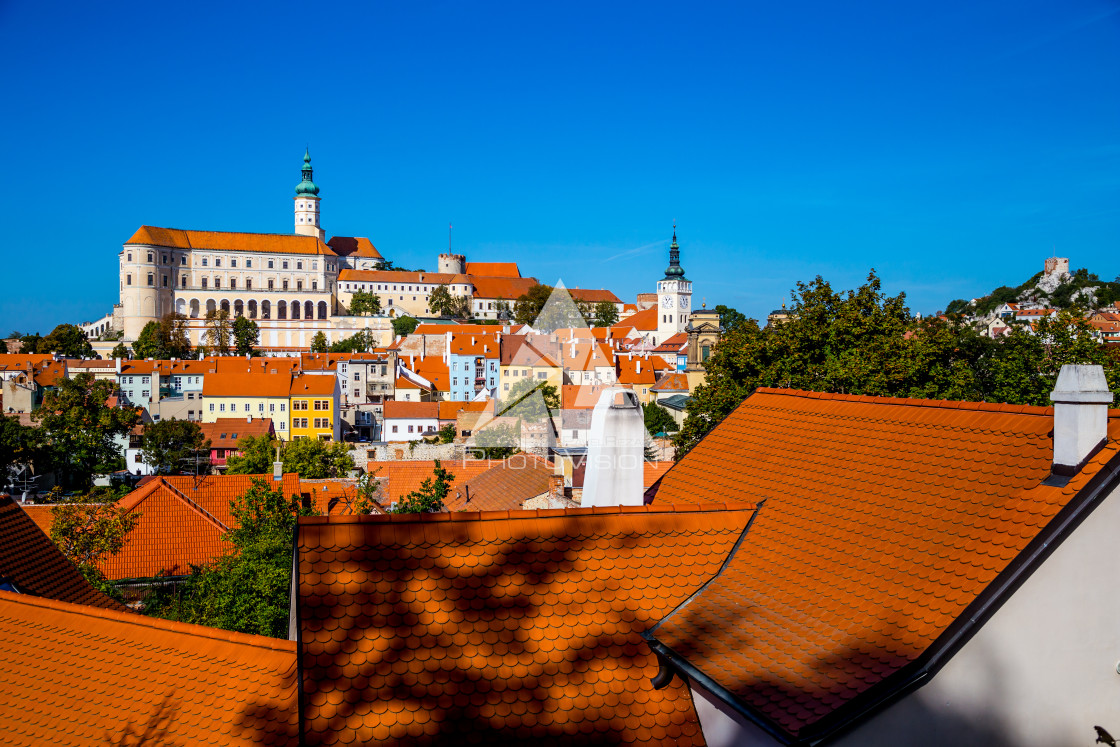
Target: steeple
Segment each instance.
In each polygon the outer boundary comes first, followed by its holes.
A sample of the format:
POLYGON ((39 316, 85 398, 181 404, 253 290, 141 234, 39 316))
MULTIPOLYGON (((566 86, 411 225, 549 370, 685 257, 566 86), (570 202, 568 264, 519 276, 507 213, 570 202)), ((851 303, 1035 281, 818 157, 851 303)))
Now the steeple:
POLYGON ((665 279, 677 279, 684 280, 685 271, 680 265, 679 258, 680 254, 674 223, 672 242, 670 248, 670 263, 665 272, 665 279))
POLYGON ((318 196, 319 189, 312 180, 312 176, 313 172, 308 148, 303 159, 302 174, 302 180, 295 189, 296 196, 318 196))

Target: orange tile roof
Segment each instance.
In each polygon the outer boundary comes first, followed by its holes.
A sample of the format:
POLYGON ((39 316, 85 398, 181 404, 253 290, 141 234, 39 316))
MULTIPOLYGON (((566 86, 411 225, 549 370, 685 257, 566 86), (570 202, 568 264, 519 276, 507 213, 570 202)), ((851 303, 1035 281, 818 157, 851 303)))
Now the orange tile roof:
MULTIPOLYGON (((379 468, 378 476, 387 480, 383 492, 386 506, 398 502, 405 496, 421 488, 423 481, 434 476, 434 461, 387 461, 385 462, 369 462, 367 469, 371 472, 379 468)), ((452 489, 462 481, 468 480, 484 472, 498 463, 487 460, 441 460, 441 466, 453 476, 452 489)))
POLYGON ((658 666, 639 633, 692 593, 715 573, 747 523, 749 510, 695 510, 640 506, 599 510, 587 509, 300 519, 297 542, 299 628, 302 644, 303 739, 307 745, 357 743, 393 746, 424 744, 449 733, 463 743, 512 744, 559 744, 704 745, 688 687, 678 680, 660 691, 648 685, 658 666))
POLYGON ((304 374, 293 377, 291 381, 290 396, 332 396, 338 384, 336 376, 329 374, 304 374))
POLYGON ((662 372, 670 368, 670 365, 658 356, 649 356, 620 354, 615 357, 617 381, 622 384, 652 386, 660 377, 662 372))
POLYGON ((521 276, 518 266, 515 262, 467 262, 465 267, 467 275, 476 275, 494 277, 520 278, 521 276))
POLYGON ((422 359, 416 359, 414 372, 430 382, 437 391, 446 392, 450 391, 450 378, 448 364, 444 362, 441 356, 428 356, 422 359))
POLYGON ((43 510, 38 511, 40 521, 36 521, 8 496, 0 495, 0 578, 13 583, 24 593, 71 603, 121 610, 125 608, 90 585, 78 570, 61 552, 45 533, 49 531, 49 520, 45 529, 41 525, 43 510))
POLYGON ((330 248, 316 237, 307 235, 205 231, 141 226, 125 243, 184 249, 319 255, 334 255, 330 248))
POLYGON ((687 345, 688 339, 688 335, 684 331, 673 335, 662 342, 661 344, 654 348, 654 352, 678 352, 687 345))
POLYGON ((658 310, 655 306, 647 309, 640 311, 620 320, 614 327, 624 329, 633 327, 639 331, 656 331, 658 327, 658 310))
POLYGON ((219 746, 248 745, 296 746, 298 729, 296 643, 242 634, 0 591, 0 661, 4 662, 0 685, 0 737, 6 745, 202 744, 219 746))
POLYGON ((361 237, 348 237, 334 236, 326 243, 336 255, 342 257, 352 256, 364 258, 382 259, 382 256, 374 246, 369 238, 361 237))
POLYGON ((390 270, 362 270, 342 269, 339 274, 339 282, 365 282, 429 284, 441 285, 458 284, 464 284, 468 282, 465 276, 445 273, 390 270))
POLYGON ((643 464, 643 487, 648 488, 650 487, 676 464, 672 461, 645 461, 643 464))
POLYGON ((500 511, 521 509, 526 501, 548 491, 549 477, 553 474, 554 465, 545 459, 527 454, 516 454, 451 490, 445 505, 448 511, 500 511))
POLYGON ((613 292, 603 289, 591 289, 567 288, 569 295, 577 302, 581 301, 585 303, 599 303, 604 301, 615 304, 621 303, 621 301, 613 292))
POLYGON ((390 400, 383 403, 383 419, 408 418, 416 419, 421 418, 439 419, 439 402, 421 402, 390 400))
POLYGON ((450 354, 475 356, 484 356, 490 358, 499 358, 499 346, 498 337, 492 330, 487 333, 467 333, 456 330, 453 334, 448 350, 450 354))
POLYGON ((427 388, 402 376, 397 376, 395 383, 395 389, 413 389, 422 390, 427 388))
POLYGON ((474 288, 473 297, 483 299, 501 299, 512 302, 540 283, 534 278, 491 277, 477 276, 471 276, 470 281, 474 288))
POLYGON ((290 373, 256 373, 216 373, 204 375, 203 384, 203 395, 207 397, 288 397, 290 392, 292 377, 290 373))
POLYGON ((219 418, 213 423, 199 423, 204 440, 209 440, 211 449, 236 449, 240 440, 247 437, 255 437, 274 434, 274 426, 271 418, 219 418))
POLYGON ((460 412, 467 406, 468 402, 464 401, 438 401, 438 417, 440 421, 449 420, 455 420, 460 412))
POLYGON ((1120 412, 1109 421, 1109 442, 1065 488, 1041 484, 1051 473, 1053 417, 1049 408, 837 395, 759 388, 662 478, 655 502, 739 499, 760 504, 755 520, 723 572, 680 613, 669 615, 653 632, 656 640, 715 680, 741 704, 793 740, 814 741, 837 710, 864 707, 898 688, 920 659, 942 645, 952 624, 974 621, 981 594, 1120 449, 1120 412))
POLYGON ((533 367, 537 366, 548 367, 558 367, 556 360, 559 356, 559 348, 547 340, 540 340, 540 345, 554 351, 552 355, 547 354, 523 336, 506 336, 502 338, 501 365, 533 367))
POLYGON ((603 385, 561 385, 561 404, 563 410, 593 409, 597 403, 600 395, 609 387, 603 385))
POLYGON ((683 373, 674 372, 672 373, 663 373, 651 390, 661 392, 670 391, 689 392, 689 387, 687 375, 683 373))
POLYGON ((301 358, 255 358, 248 360, 238 356, 207 358, 214 373, 223 374, 229 373, 258 374, 294 373, 299 370, 301 363, 301 358))
POLYGON ((561 340, 559 352, 561 366, 566 370, 593 370, 597 368, 615 368, 615 353, 609 346, 600 342, 591 343, 581 342, 569 343, 561 340))

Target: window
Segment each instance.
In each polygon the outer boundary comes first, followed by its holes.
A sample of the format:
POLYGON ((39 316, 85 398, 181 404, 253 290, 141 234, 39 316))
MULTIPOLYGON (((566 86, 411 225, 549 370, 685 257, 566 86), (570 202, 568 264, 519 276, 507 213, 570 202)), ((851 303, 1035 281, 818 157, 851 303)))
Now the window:
POLYGON ((353 396, 356 398, 360 396, 359 391, 360 390, 356 388, 352 391, 354 392, 353 396))
POLYGON ((194 398, 194 393, 188 393, 187 395, 187 399, 189 400, 193 400, 194 398))
POLYGON ((303 268, 303 262, 301 261, 297 261, 297 267, 295 268, 302 270, 303 268))
POLYGON ((148 390, 143 390, 142 393, 142 398, 146 399, 150 398, 150 391, 148 390))
POLYGON ((148 254, 147 252, 147 262, 153 262, 153 253, 149 252, 148 254))
POLYGON ((408 431, 409 433, 413 433, 414 431, 414 427, 413 425, 409 425, 408 427, 408 431))
POLYGON ((237 281, 235 278, 231 278, 230 283, 230 289, 235 290, 237 286, 237 281))
POLYGON ((250 259, 246 259, 245 264, 246 268, 252 268, 252 260, 250 259))
POLYGON ((203 267, 209 266, 208 265, 208 259, 204 257, 204 258, 201 259, 201 263, 203 267))
POLYGON ((578 438, 578 430, 573 430, 572 433, 572 438, 578 438))
POLYGON ((311 265, 311 269, 313 270, 317 270, 317 262, 315 261, 313 261, 311 265))
POLYGON ((129 253, 127 253, 127 261, 130 262, 132 261, 132 255, 129 251, 129 253))
POLYGON ((132 283, 131 274, 127 274, 126 277, 126 285, 132 285, 132 283))
POLYGON ((154 286, 154 274, 150 273, 147 276, 147 285, 150 286, 154 286))
POLYGON ((231 267, 237 268, 237 260, 235 259, 231 259, 231 267))
POLYGON ((208 279, 204 277, 201 280, 201 288, 205 290, 208 286, 208 279))
POLYGON ((187 285, 187 279, 186 275, 182 275, 184 276, 181 276, 181 287, 186 289, 187 285))
POLYGON ((264 412, 264 405, 263 403, 259 403, 258 406, 258 412, 264 412))
POLYGON ((302 291, 303 287, 303 281, 301 280, 297 280, 297 290, 302 291))
POLYGON ((267 287, 270 291, 274 289, 274 281, 270 278, 267 282, 267 287))
POLYGON ((358 381, 360 380, 358 371, 357 373, 356 371, 353 376, 354 377, 354 381, 358 381))
POLYGON ((274 267, 274 260, 269 259, 267 264, 267 268, 269 269, 273 269, 274 267))
POLYGON ((220 289, 221 285, 221 278, 219 277, 215 277, 214 280, 214 288, 216 289, 220 289))
POLYGON ((250 410, 250 405, 249 403, 245 403, 244 406, 244 410, 245 412, 249 412, 250 410))
POLYGON ((247 291, 252 289, 252 279, 247 277, 246 282, 246 287, 247 291))
POLYGON ((458 385, 458 379, 457 377, 453 377, 453 385, 456 386, 458 385))
POLYGON ((537 379, 546 379, 547 375, 547 373, 542 371, 543 372, 537 372, 537 379))
POLYGON ((209 406, 210 413, 215 411, 215 406, 212 402, 209 406))
POLYGON ((398 431, 398 426, 396 425, 392 425, 391 430, 392 433, 397 433, 398 431))
POLYGON ((283 412, 284 412, 286 408, 286 404, 284 403, 280 403, 280 411, 283 412))
POLYGON ((143 377, 142 378, 142 384, 146 384, 150 383, 150 378, 149 376, 145 376, 143 377))
POLYGON ((269 406, 269 412, 275 412, 275 405, 274 403, 270 403, 269 406))
POLYGON ((503 390, 505 391, 509 391, 510 387, 508 382, 503 385, 503 390))
POLYGON ((225 412, 226 407, 225 404, 226 403, 221 403, 219 407, 220 412, 225 412))
POLYGON ((288 261, 284 260, 286 261, 282 261, 282 269, 289 269, 289 265, 288 261))
POLYGON ((289 283, 290 282, 286 279, 282 281, 282 289, 284 290, 288 290, 289 283))
POLYGON ((286 424, 285 422, 281 420, 279 424, 279 428, 283 430, 286 430, 286 424))
POLYGON ((317 281, 312 281, 311 285, 311 289, 313 290, 317 290, 317 281))
POLYGON ((216 258, 215 261, 215 267, 220 267, 221 265, 221 260, 220 258, 216 258))

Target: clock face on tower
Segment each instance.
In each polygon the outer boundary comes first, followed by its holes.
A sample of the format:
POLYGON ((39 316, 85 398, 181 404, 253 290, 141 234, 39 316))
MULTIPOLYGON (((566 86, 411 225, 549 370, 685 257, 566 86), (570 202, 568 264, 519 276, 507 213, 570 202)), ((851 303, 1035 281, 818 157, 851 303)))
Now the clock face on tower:
POLYGON ((681 310, 687 310, 690 305, 690 298, 687 296, 681 296, 679 300, 679 305, 681 310))
POLYGON ((668 309, 672 308, 673 304, 673 298, 670 296, 663 296, 661 300, 661 304, 663 308, 668 309))

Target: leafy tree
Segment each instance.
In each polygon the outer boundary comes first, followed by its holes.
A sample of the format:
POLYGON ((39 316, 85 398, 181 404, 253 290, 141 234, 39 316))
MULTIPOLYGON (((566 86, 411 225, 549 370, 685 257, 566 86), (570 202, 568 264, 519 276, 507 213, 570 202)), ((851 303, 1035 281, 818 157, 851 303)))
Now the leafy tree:
POLYGON ((678 431, 679 427, 676 422, 666 409, 658 404, 652 402, 643 405, 644 424, 647 432, 655 436, 660 433, 672 433, 678 431))
POLYGON ((33 354, 40 353, 40 345, 44 338, 36 333, 32 333, 19 338, 21 343, 20 352, 23 354, 33 354))
POLYGON ((159 332, 163 354, 160 358, 173 358, 184 359, 192 357, 192 350, 188 330, 188 318, 183 314, 176 312, 169 312, 162 317, 159 323, 159 332))
POLYGON ((133 351, 138 359, 165 359, 165 355, 160 334, 160 324, 156 321, 149 321, 144 327, 133 344, 133 351))
POLYGON ((239 455, 230 455, 227 459, 226 474, 270 474, 272 470, 277 442, 266 434, 259 436, 246 436, 239 439, 238 444, 239 455))
POLYGON ((281 638, 286 637, 290 599, 292 556, 292 535, 298 517, 312 514, 310 510, 302 508, 296 495, 285 499, 280 490, 272 490, 267 479, 255 478, 249 489, 230 503, 235 527, 223 536, 230 544, 229 551, 210 565, 193 568, 191 577, 176 595, 165 588, 146 599, 145 611, 154 616, 241 632, 281 638))
POLYGON ((82 358, 93 357, 94 353, 92 346, 80 327, 72 324, 60 324, 47 336, 38 341, 35 352, 42 354, 56 352, 68 358, 82 358))
POLYGON ((532 324, 540 315, 553 291, 553 287, 546 285, 537 285, 532 287, 515 301, 513 313, 515 321, 519 324, 532 324))
POLYGON ((602 301, 595 305, 594 311, 593 326, 598 327, 609 327, 617 323, 619 319, 619 315, 615 304, 609 301, 602 301))
POLYGON ((733 308, 721 304, 715 306, 713 310, 719 315, 719 322, 725 333, 729 333, 738 329, 747 323, 748 319, 745 315, 733 308))
POLYGON ((471 451, 482 458, 494 460, 506 459, 519 451, 520 437, 519 426, 509 423, 499 423, 488 424, 474 435, 471 451))
POLYGON ((47 391, 42 405, 32 416, 39 423, 49 456, 49 464, 62 478, 64 484, 86 488, 91 482, 93 474, 112 471, 124 465, 120 447, 114 439, 125 436, 139 420, 139 414, 135 409, 110 407, 108 401, 115 392, 115 382, 103 380, 95 380, 91 374, 84 372, 71 379, 59 379, 54 389, 47 391))
POLYGON ((351 298, 349 310, 350 314, 367 316, 370 315, 376 315, 381 313, 381 304, 379 295, 370 292, 358 290, 354 292, 351 298))
POLYGON ((395 336, 402 337, 412 333, 420 323, 416 318, 409 316, 402 316, 392 320, 392 324, 395 336))
POLYGON ((367 352, 373 348, 376 342, 373 332, 367 329, 363 329, 351 336, 337 341, 329 346, 329 352, 367 352))
POLYGON ((7 468, 12 465, 33 463, 39 460, 41 441, 38 429, 22 425, 17 418, 0 415, 0 485, 5 484, 7 477, 7 468))
POLYGON ((350 507, 351 513, 357 515, 367 515, 373 512, 376 507, 380 506, 383 499, 383 493, 381 483, 377 478, 380 467, 371 473, 363 472, 356 481, 356 497, 350 507))
POLYGON ((470 317, 470 300, 468 296, 452 294, 447 285, 438 285, 430 294, 428 300, 428 307, 431 313, 448 318, 466 319, 470 317))
POLYGON ((5 339, 10 339, 14 340, 22 337, 22 333, 17 330, 13 330, 5 339))
POLYGON ((453 442, 456 434, 456 429, 454 424, 450 423, 439 430, 438 434, 439 438, 439 443, 448 444, 453 442))
POLYGON ((313 336, 310 347, 311 353, 324 353, 328 351, 329 345, 327 338, 324 332, 320 331, 313 336))
POLYGON ((317 479, 346 476, 354 467, 354 462, 347 444, 339 442, 328 442, 316 439, 299 439, 288 442, 282 449, 281 458, 286 472, 295 472, 305 479, 317 479))
POLYGON ((235 348, 235 353, 241 357, 252 353, 255 345, 259 342, 259 327, 255 321, 243 316, 237 316, 232 323, 232 332, 235 348))
POLYGON ((556 386, 543 381, 525 378, 517 382, 503 398, 502 414, 519 417, 531 422, 538 422, 550 416, 551 412, 560 410, 560 397, 556 386))
POLYGON ((99 569, 98 565, 105 557, 117 554, 123 547, 127 535, 137 524, 141 514, 117 505, 117 495, 111 491, 94 491, 87 495, 64 499, 52 509, 51 538, 65 556, 74 563, 91 584, 112 597, 120 599, 121 595, 99 569))
POLYGON ((230 340, 232 333, 232 329, 229 317, 229 312, 223 309, 217 309, 207 312, 205 317, 206 323, 205 339, 212 354, 223 356, 230 355, 230 340))
POLYGON ((146 424, 142 439, 141 453, 145 462, 158 474, 178 472, 184 471, 185 466, 192 463, 198 451, 209 448, 209 442, 204 440, 201 428, 198 423, 192 421, 169 419, 146 424))
POLYGON ((127 359, 132 357, 132 352, 130 348, 123 343, 118 343, 111 352, 111 357, 115 359, 127 359))
POLYGON ((442 467, 439 460, 434 461, 433 476, 425 479, 418 490, 414 491, 403 497, 391 511, 393 513, 434 513, 444 510, 444 504, 454 478, 449 472, 442 467))
POLYGON ((969 302, 963 299, 955 299, 949 303, 944 312, 947 315, 957 315, 967 313, 969 302))

